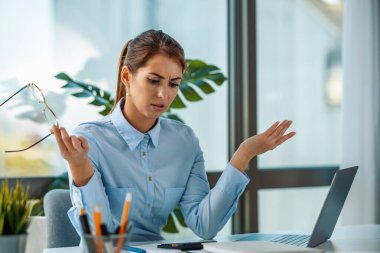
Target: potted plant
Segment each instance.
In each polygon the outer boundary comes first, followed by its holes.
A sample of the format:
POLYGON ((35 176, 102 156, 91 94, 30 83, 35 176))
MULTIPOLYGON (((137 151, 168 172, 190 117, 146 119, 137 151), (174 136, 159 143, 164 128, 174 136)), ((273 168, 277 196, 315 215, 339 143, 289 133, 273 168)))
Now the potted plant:
POLYGON ((26 245, 27 237, 26 231, 29 224, 29 217, 32 206, 28 200, 29 187, 26 188, 17 181, 14 188, 10 188, 7 179, 1 182, 0 195, 0 251, 10 253, 24 253, 26 245))

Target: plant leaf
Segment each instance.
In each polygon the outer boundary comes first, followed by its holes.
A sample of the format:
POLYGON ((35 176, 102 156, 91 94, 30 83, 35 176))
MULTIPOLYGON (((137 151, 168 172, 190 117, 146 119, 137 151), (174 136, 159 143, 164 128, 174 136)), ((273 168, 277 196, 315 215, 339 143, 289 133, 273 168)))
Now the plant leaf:
POLYGON ((31 206, 28 201, 28 197, 29 187, 24 187, 18 180, 13 188, 9 188, 7 180, 6 180, 1 183, 0 198, 0 234, 17 234, 26 233, 26 230, 29 224, 29 217, 31 209, 31 206))
POLYGON ((197 86, 206 94, 210 94, 214 92, 215 92, 214 88, 207 82, 203 80, 193 80, 192 83, 193 84, 197 86))
POLYGON ((108 104, 109 101, 104 98, 97 96, 96 96, 94 100, 91 102, 89 103, 96 106, 98 106, 104 105, 108 104))
POLYGON ((172 215, 171 213, 168 217, 168 220, 166 225, 163 229, 163 231, 167 232, 168 233, 177 233, 179 232, 175 225, 174 220, 172 215))
POLYGON ((185 222, 184 217, 181 211, 179 206, 177 205, 173 212, 175 216, 179 222, 182 227, 187 227, 187 224, 185 222))
POLYGON ((63 88, 74 88, 78 86, 74 83, 70 81, 66 83, 67 84, 61 87, 63 88))
POLYGON ((219 68, 213 65, 206 64, 206 63, 198 59, 193 60, 189 59, 186 62, 188 66, 183 75, 180 86, 180 89, 186 99, 191 102, 200 101, 202 97, 193 89, 189 89, 192 85, 196 86, 206 94, 209 94, 215 92, 214 88, 207 82, 211 82, 219 86, 222 85, 226 78, 220 70, 219 68))
POLYGON ((202 96, 201 98, 198 93, 190 86, 186 83, 182 83, 180 86, 180 89, 185 98, 189 101, 194 102, 202 100, 202 96))
POLYGON ((80 92, 72 94, 72 96, 78 97, 80 98, 93 96, 91 95, 93 94, 87 91, 83 91, 81 92, 80 92))
POLYGON ((33 216, 40 216, 44 215, 43 204, 43 198, 40 198, 39 200, 32 205, 31 211, 30 215, 33 216))
POLYGON ((186 106, 183 102, 181 98, 177 95, 176 97, 170 106, 170 108, 178 109, 185 108, 186 108, 186 106))
POLYGON ((94 85, 81 82, 75 81, 65 73, 58 73, 55 77, 59 79, 67 81, 67 83, 61 87, 67 89, 74 89, 77 91, 71 94, 71 95, 78 98, 93 97, 93 100, 88 103, 97 106, 104 107, 102 111, 98 112, 102 115, 107 115, 111 110, 114 103, 114 100, 109 92, 105 91, 94 85))
POLYGON ((67 81, 72 81, 72 80, 66 73, 62 72, 58 74, 55 76, 58 80, 59 79, 67 81))

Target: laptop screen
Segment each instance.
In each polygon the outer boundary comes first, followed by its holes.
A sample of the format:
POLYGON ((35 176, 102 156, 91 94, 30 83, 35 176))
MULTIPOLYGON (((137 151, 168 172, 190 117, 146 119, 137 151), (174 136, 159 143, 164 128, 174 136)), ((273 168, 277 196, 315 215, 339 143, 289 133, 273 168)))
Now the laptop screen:
POLYGON ((332 234, 345 201, 355 176, 358 169, 358 166, 348 168, 339 170, 338 170, 335 175, 333 180, 329 191, 322 208, 308 244, 308 247, 314 247, 324 242, 330 238, 332 234))

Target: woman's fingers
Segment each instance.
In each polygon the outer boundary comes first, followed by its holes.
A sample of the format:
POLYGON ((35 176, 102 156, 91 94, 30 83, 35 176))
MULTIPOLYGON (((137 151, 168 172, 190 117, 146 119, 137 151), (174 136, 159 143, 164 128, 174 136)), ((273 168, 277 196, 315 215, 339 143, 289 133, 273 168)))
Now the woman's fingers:
POLYGON ((269 136, 273 134, 273 133, 276 129, 277 127, 280 123, 280 121, 275 122, 270 128, 268 128, 265 132, 265 134, 269 136))
POLYGON ((77 152, 82 152, 83 150, 81 143, 81 141, 75 136, 70 136, 71 141, 74 148, 77 152))
POLYGON ((58 126, 54 125, 53 126, 51 130, 53 133, 56 139, 58 145, 61 152, 62 153, 68 152, 67 148, 65 144, 62 139, 61 134, 61 132, 58 126))
POLYGON ((65 129, 66 128, 61 127, 60 130, 61 128, 61 136, 64 143, 67 149, 70 153, 74 151, 75 150, 74 148, 70 137, 65 129))
POLYGON ((282 128, 278 135, 278 137, 282 137, 288 129, 292 123, 293 122, 289 120, 289 121, 286 122, 282 128))
POLYGON ((276 146, 278 146, 282 144, 282 143, 291 138, 297 133, 295 132, 291 132, 283 136, 278 140, 277 139, 276 146))
POLYGON ((83 137, 81 136, 80 136, 77 138, 80 140, 82 148, 86 151, 88 151, 89 148, 87 140, 83 137))
POLYGON ((273 132, 270 136, 269 134, 269 136, 276 139, 282 136, 286 131, 289 127, 292 122, 293 121, 285 120, 281 122, 273 132))
POLYGON ((50 131, 54 134, 62 156, 64 159, 70 162, 82 162, 83 160, 87 155, 89 148, 87 141, 84 137, 69 136, 69 135, 66 130, 62 127, 60 128, 54 125, 50 131))

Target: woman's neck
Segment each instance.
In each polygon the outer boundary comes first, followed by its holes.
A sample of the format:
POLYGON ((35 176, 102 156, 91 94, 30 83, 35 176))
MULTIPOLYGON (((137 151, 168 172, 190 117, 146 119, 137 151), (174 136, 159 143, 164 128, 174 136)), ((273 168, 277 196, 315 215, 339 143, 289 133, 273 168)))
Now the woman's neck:
POLYGON ((143 133, 147 132, 153 128, 157 121, 157 119, 150 119, 145 117, 138 112, 134 105, 125 101, 125 103, 122 109, 123 114, 127 121, 137 130, 143 133))

